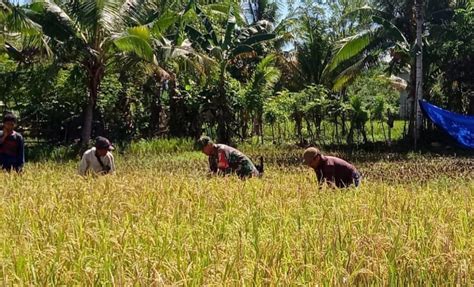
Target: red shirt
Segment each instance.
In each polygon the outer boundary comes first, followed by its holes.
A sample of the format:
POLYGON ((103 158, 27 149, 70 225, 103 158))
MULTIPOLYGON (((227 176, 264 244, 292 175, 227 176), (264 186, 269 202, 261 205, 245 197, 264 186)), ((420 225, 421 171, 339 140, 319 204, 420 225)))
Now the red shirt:
POLYGON ((326 181, 334 183, 338 187, 345 187, 350 185, 354 183, 354 176, 359 173, 354 166, 346 161, 342 159, 336 157, 330 156, 321 156, 321 161, 319 165, 315 170, 319 183, 326 181))

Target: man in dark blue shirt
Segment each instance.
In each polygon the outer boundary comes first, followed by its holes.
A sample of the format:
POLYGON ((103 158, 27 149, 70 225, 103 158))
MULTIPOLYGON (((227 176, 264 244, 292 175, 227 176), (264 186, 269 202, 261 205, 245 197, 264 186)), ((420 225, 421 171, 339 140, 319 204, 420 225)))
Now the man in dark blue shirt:
POLYGON ((14 129, 16 124, 16 117, 10 113, 6 113, 3 119, 3 129, 0 133, 0 167, 4 170, 10 171, 13 169, 18 172, 22 171, 23 166, 25 161, 24 154, 24 140, 21 134, 17 133, 14 129))

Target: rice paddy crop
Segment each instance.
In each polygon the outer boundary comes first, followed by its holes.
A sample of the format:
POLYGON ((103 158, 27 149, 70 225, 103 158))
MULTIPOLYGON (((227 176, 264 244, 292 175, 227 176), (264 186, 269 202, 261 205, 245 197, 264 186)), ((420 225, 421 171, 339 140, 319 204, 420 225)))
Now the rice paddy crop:
POLYGON ((196 152, 167 152, 144 156, 131 154, 117 157, 118 173, 114 176, 81 178, 75 174, 76 162, 60 163, 50 162, 30 163, 23 175, 1 174, 0 197, 0 279, 3 285, 215 285, 419 285, 474 285, 474 162, 472 157, 443 157, 416 155, 399 158, 384 153, 365 161, 363 155, 348 155, 365 175, 362 187, 336 190, 325 187, 317 188, 314 173, 296 164, 300 150, 261 151, 268 156, 265 177, 241 181, 234 177, 207 177, 205 156, 196 152))

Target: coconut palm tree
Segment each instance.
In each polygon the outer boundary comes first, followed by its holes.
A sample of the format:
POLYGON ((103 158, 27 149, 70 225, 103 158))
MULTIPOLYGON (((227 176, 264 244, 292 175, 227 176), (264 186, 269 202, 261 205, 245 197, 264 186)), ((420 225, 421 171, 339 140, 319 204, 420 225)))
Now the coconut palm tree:
POLYGON ((412 110, 411 129, 415 138, 419 138, 419 130, 421 126, 421 110, 415 108, 417 98, 422 99, 422 42, 425 31, 424 18, 433 21, 443 18, 449 17, 451 8, 461 3, 451 3, 464 1, 406 0, 397 2, 382 0, 374 0, 371 6, 365 6, 348 13, 345 17, 351 19, 354 23, 359 23, 358 32, 339 41, 336 51, 324 74, 333 74, 337 75, 333 83, 333 89, 340 90, 346 86, 365 68, 382 61, 389 60, 389 72, 396 75, 404 68, 410 68, 410 97, 412 101, 412 110), (416 112, 417 129, 412 129, 416 112))
POLYGON ((249 27, 239 29, 235 28, 240 21, 240 25, 245 24, 240 15, 239 6, 232 1, 224 1, 222 4, 221 15, 221 21, 225 23, 225 29, 217 29, 212 22, 212 19, 200 5, 196 3, 194 5, 196 13, 201 21, 195 26, 187 25, 186 30, 189 37, 193 43, 194 47, 207 54, 215 60, 217 68, 217 83, 215 83, 218 87, 216 103, 219 107, 218 120, 218 141, 226 143, 230 142, 231 136, 231 127, 229 126, 232 121, 232 114, 230 109, 229 102, 225 87, 228 75, 228 66, 237 61, 240 56, 245 55, 250 56, 254 55, 257 47, 263 42, 273 39, 276 35, 268 32, 271 28, 266 20, 258 22, 249 27))
POLYGON ((414 132, 414 148, 417 149, 421 131, 422 125, 422 113, 421 109, 420 102, 423 98, 423 45, 422 41, 423 27, 423 0, 416 0, 415 3, 416 30, 416 83, 415 94, 416 116, 416 122, 414 132))
POLYGON ((119 48, 125 51, 131 51, 152 62, 154 58, 149 28, 144 26, 133 26, 133 20, 136 15, 135 10, 144 1, 118 1, 110 0, 98 1, 94 0, 60 1, 43 0, 21 7, 17 7, 18 15, 24 16, 14 23, 13 28, 19 28, 24 27, 21 32, 28 31, 29 26, 34 27, 36 31, 40 31, 43 40, 55 55, 65 61, 74 62, 81 66, 87 75, 87 87, 88 91, 86 107, 84 109, 84 122, 82 128, 81 140, 83 145, 88 144, 92 131, 92 125, 96 103, 100 95, 100 85, 108 67, 119 48))

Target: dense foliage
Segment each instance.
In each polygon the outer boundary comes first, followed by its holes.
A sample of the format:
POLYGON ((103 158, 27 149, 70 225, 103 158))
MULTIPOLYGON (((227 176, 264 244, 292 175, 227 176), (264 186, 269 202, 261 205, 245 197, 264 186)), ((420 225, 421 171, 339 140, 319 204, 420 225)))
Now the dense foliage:
MULTIPOLYGON (((226 142, 257 137, 262 141, 339 142, 378 141, 374 135, 374 124, 383 129, 383 141, 391 142, 391 128, 399 117, 397 96, 400 89, 393 84, 390 75, 408 74, 408 94, 414 96, 414 40, 413 1, 313 1, 241 1, 227 0, 209 4, 199 1, 95 1, 91 0, 59 1, 42 0, 20 5, 5 1, 0 4, 0 98, 3 110, 12 110, 20 116, 20 128, 28 138, 57 143, 87 142, 91 136, 102 134, 121 142, 159 136, 197 137, 204 132, 226 142)), ((474 37, 472 30, 474 9, 468 1, 431 1, 425 0, 424 73, 425 97, 442 107, 463 113, 474 113, 472 60, 474 37)))

